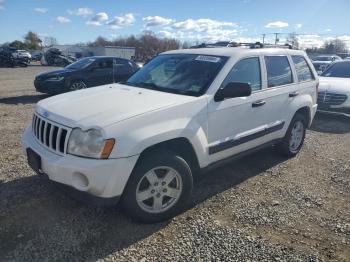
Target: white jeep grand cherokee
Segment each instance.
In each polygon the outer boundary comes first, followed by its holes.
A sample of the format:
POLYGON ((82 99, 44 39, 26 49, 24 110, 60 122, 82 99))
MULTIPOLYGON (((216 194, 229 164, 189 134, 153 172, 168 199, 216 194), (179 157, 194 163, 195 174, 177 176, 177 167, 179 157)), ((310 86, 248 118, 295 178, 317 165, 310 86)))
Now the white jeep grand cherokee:
POLYGON ((59 95, 41 101, 37 104, 32 122, 25 131, 22 141, 30 166, 39 173, 47 175, 49 179, 63 184, 108 203, 113 203, 120 199, 125 210, 133 218, 147 222, 161 221, 177 214, 185 205, 191 194, 193 185, 192 178, 194 174, 261 147, 276 144, 288 157, 297 154, 303 143, 306 128, 310 125, 317 109, 316 99, 318 82, 317 75, 305 52, 285 49, 228 47, 224 48, 209 48, 171 51, 160 54, 129 78, 127 82, 102 86, 59 95))

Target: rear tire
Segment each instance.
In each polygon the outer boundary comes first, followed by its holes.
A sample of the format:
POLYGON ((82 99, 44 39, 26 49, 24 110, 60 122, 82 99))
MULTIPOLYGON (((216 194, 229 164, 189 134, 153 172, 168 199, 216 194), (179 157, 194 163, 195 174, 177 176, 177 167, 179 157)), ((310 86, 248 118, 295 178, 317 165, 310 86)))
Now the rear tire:
POLYGON ((82 81, 76 81, 72 83, 69 88, 69 91, 75 91, 87 88, 86 84, 82 81))
POLYGON ((133 219, 139 221, 147 223, 153 223, 163 221, 176 215, 183 210, 187 202, 191 195, 193 186, 193 180, 190 167, 183 158, 167 151, 164 151, 152 154, 142 158, 134 169, 125 189, 122 198, 122 205, 127 214, 133 219))
POLYGON ((293 118, 290 124, 285 136, 282 141, 279 145, 279 151, 284 155, 288 157, 294 157, 300 150, 303 144, 305 138, 307 122, 305 117, 301 114, 296 114, 293 118))

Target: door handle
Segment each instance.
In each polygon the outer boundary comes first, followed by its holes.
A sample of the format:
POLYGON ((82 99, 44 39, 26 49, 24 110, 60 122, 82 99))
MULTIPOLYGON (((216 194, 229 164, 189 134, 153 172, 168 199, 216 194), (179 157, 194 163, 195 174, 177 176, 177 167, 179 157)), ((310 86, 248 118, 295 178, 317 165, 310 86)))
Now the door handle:
POLYGON ((289 93, 289 97, 295 97, 299 95, 299 92, 295 91, 296 92, 289 93))
POLYGON ((257 101, 252 103, 252 107, 257 107, 262 106, 267 103, 265 102, 267 101, 261 100, 257 101))

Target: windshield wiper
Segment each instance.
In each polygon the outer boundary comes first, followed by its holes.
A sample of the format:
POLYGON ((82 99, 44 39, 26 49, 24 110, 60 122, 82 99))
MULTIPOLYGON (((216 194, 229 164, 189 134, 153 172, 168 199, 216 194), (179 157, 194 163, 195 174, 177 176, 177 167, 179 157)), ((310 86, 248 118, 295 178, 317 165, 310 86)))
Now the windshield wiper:
POLYGON ((137 82, 139 83, 134 83, 137 85, 141 87, 144 87, 149 88, 155 90, 162 90, 162 88, 153 83, 145 82, 137 82))
POLYGON ((149 89, 157 91, 172 93, 177 94, 183 94, 183 91, 178 90, 171 88, 161 87, 153 83, 147 82, 139 82, 135 83, 129 82, 125 81, 127 82, 118 82, 121 84, 137 87, 149 89))

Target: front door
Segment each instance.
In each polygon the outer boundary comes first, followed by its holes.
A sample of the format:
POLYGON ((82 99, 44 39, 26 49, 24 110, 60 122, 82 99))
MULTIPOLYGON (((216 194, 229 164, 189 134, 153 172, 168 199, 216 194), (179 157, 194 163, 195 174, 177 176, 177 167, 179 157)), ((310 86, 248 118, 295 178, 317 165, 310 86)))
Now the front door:
POLYGON ((252 94, 247 97, 243 97, 228 99, 220 102, 210 101, 208 105, 208 129, 209 151, 209 162, 212 163, 238 153, 252 148, 264 143, 268 135, 282 128, 283 124, 273 112, 275 109, 270 101, 266 101, 266 95, 262 79, 266 78, 262 70, 264 65, 261 57, 256 56, 242 59, 236 63, 222 84, 224 86, 230 82, 240 82, 249 83, 252 88, 252 94))

